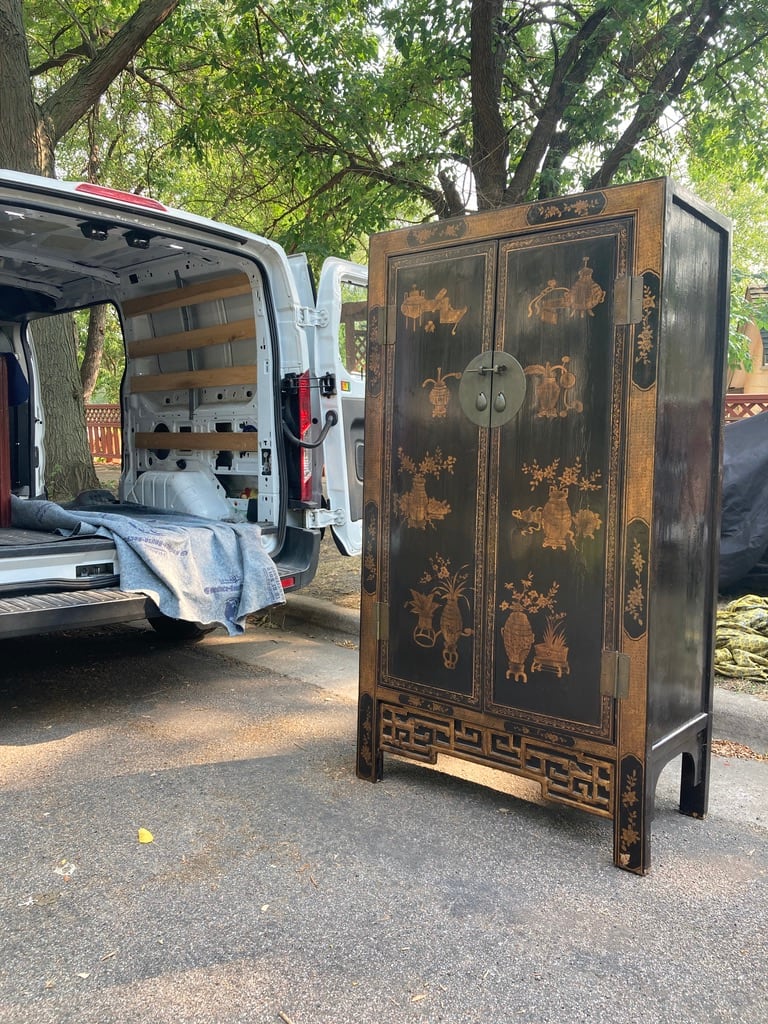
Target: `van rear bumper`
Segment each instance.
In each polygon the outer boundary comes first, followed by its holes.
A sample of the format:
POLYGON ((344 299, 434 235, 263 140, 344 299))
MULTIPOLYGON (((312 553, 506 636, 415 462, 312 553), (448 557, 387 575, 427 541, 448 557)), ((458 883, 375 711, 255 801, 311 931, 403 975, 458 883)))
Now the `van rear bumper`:
POLYGON ((117 589, 106 588, 95 590, 62 592, 53 594, 31 595, 0 599, 0 639, 24 636, 53 631, 83 628, 150 618, 159 614, 157 607, 151 599, 143 594, 131 593, 117 589))
POLYGON ((285 593, 300 589, 310 584, 315 575, 318 567, 321 536, 320 531, 287 527, 284 546, 275 560, 285 593))

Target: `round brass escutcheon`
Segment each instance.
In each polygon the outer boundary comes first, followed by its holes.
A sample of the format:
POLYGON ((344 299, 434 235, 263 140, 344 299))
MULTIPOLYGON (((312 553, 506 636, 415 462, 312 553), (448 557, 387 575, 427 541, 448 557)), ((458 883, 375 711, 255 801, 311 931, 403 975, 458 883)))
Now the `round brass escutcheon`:
POLYGON ((508 422, 517 414, 525 399, 527 380, 519 361, 506 352, 489 350, 478 355, 469 362, 462 374, 459 384, 459 401, 465 415, 476 425, 486 427, 498 427, 508 422))

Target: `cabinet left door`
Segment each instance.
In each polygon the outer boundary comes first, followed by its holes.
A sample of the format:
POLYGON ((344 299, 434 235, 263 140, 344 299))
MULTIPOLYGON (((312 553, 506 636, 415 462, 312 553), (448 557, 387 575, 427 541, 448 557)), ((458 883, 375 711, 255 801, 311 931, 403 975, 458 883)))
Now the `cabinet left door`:
POLYGON ((479 708, 481 701, 482 600, 485 570, 486 514, 489 432, 468 419, 459 406, 459 388, 466 366, 480 353, 494 348, 497 247, 496 240, 392 257, 388 262, 386 342, 383 347, 384 408, 379 599, 389 612, 381 650, 379 685, 449 703, 479 708))

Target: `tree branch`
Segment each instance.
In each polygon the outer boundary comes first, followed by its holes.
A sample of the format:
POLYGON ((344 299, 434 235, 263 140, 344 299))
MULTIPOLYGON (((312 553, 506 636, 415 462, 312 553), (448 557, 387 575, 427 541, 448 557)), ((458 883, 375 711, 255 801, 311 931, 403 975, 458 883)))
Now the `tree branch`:
POLYGON ((609 184, 622 162, 632 151, 651 125, 657 121, 669 103, 680 95, 696 62, 709 44, 725 18, 725 5, 721 5, 719 0, 706 0, 702 7, 692 19, 684 36, 667 61, 659 71, 639 104, 631 122, 613 148, 604 159, 601 167, 590 180, 587 187, 591 189, 604 187, 609 184))
POLYGON ((144 0, 132 16, 90 62, 75 73, 41 105, 41 114, 46 124, 47 130, 54 145, 72 128, 97 101, 111 83, 130 62, 153 32, 168 19, 181 0, 144 0))
POLYGON ((611 12, 610 6, 602 6, 595 10, 570 40, 562 56, 556 63, 545 103, 510 182, 505 191, 503 202, 509 204, 523 201, 530 188, 536 173, 557 129, 558 123, 576 91, 576 87, 584 82, 600 57, 609 39, 617 33, 616 27, 600 31, 602 24, 611 12))
POLYGON ((52 57, 30 69, 30 76, 34 78, 55 68, 59 68, 64 66, 70 61, 79 57, 93 58, 95 54, 93 46, 88 42, 83 42, 77 47, 70 49, 55 57, 52 57))
POLYGON ((479 209, 490 209, 501 206, 509 151, 507 133, 501 113, 500 105, 504 66, 507 52, 500 29, 503 6, 502 0, 473 0, 471 7, 471 46, 470 69, 473 141, 472 152, 472 165, 479 209))

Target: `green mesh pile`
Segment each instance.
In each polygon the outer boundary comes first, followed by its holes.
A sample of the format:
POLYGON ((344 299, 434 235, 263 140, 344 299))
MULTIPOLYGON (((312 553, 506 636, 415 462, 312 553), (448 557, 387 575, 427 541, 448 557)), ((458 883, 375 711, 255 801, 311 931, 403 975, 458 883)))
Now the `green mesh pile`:
POLYGON ((755 595, 746 595, 731 602, 717 611, 714 664, 716 675, 768 681, 768 598, 755 595))

